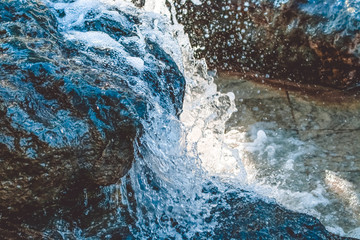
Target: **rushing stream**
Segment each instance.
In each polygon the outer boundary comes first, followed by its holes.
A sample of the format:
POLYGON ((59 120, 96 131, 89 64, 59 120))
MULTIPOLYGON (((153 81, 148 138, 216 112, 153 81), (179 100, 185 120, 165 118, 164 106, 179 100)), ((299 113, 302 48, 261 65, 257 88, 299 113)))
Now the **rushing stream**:
MULTIPOLYGON (((187 86, 181 116, 177 117, 175 112, 171 112, 162 105, 157 96, 149 99, 152 109, 148 117, 140 122, 144 127, 144 134, 136 141, 135 146, 136 159, 129 173, 122 182, 121 189, 122 203, 129 208, 129 213, 137 221, 132 232, 135 238, 140 239, 151 237, 165 238, 171 236, 180 239, 184 237, 190 238, 200 233, 211 233, 216 224, 208 220, 213 203, 208 203, 210 196, 209 192, 204 192, 204 186, 215 185, 219 189, 219 195, 229 187, 225 184, 233 184, 237 187, 246 185, 246 173, 239 159, 223 144, 223 136, 225 128, 225 122, 234 110, 233 94, 220 94, 217 90, 212 78, 207 75, 206 64, 202 61, 195 60, 192 55, 192 50, 181 26, 177 24, 169 24, 167 17, 152 13, 142 12, 140 21, 142 24, 133 40, 140 49, 144 46, 144 38, 149 38, 158 43, 177 62, 179 69, 184 72, 187 86)), ((60 28, 67 39, 74 41, 80 41, 89 46, 111 48, 126 56, 122 46, 115 40, 103 33, 74 31, 75 27, 83 26, 87 13, 94 11, 100 16, 105 14, 121 22, 116 13, 108 10, 113 6, 125 9, 128 3, 121 1, 96 1, 76 1, 72 3, 47 3, 57 11, 64 11, 66 15, 60 19, 60 28)), ((146 3, 145 8, 169 14, 164 2, 155 1, 146 3)), ((138 83, 132 86, 139 94, 150 94, 143 83, 138 83)), ((144 67, 144 63, 139 59, 128 57, 132 64, 141 71, 144 67)), ((117 187, 112 186, 104 189, 111 195, 117 187)))
MULTIPOLYGON (((239 141, 240 132, 235 129, 225 134, 225 123, 236 110, 233 93, 219 93, 212 77, 208 75, 206 64, 203 60, 195 59, 188 38, 181 25, 177 23, 171 1, 147 0, 143 8, 135 8, 132 3, 120 0, 78 0, 74 1, 42 0, 57 17, 59 31, 66 40, 81 46, 81 51, 91 60, 118 72, 122 62, 132 67, 127 69, 121 69, 120 75, 132 91, 147 101, 144 117, 139 109, 135 109, 131 112, 138 117, 141 128, 134 142, 135 161, 127 174, 116 184, 101 188, 106 197, 105 204, 115 206, 117 211, 112 217, 111 225, 103 225, 103 231, 92 232, 62 220, 58 220, 55 230, 65 239, 119 239, 262 239, 290 239, 294 238, 309 239, 330 239, 333 235, 327 232, 318 221, 307 215, 289 211, 279 205, 278 201, 292 210, 313 214, 298 206, 308 195, 301 197, 272 186, 270 190, 255 181, 249 167, 244 165, 244 154, 240 151, 246 148, 256 153, 256 157, 272 156, 268 161, 276 161, 277 157, 281 158, 284 173, 281 177, 292 178, 298 176, 292 172, 295 159, 305 151, 317 154, 316 149, 309 148, 300 141, 282 132, 271 132, 266 134, 260 128, 254 130, 253 143, 238 146, 233 141, 239 141), (186 82, 184 99, 178 99, 153 93, 152 87, 173 91, 175 96, 179 95, 182 84, 175 81, 174 89, 169 90, 169 78, 150 83, 137 76, 151 75, 151 71, 168 72, 170 67, 177 68, 184 75, 186 82), (117 37, 110 28, 103 31, 90 30, 89 23, 98 19, 119 24, 127 31, 127 37, 117 37), (167 60, 156 62, 151 54, 147 53, 149 45, 163 49, 165 53, 158 53, 166 60, 168 55, 177 65, 168 67, 167 60), (275 155, 276 147, 280 148, 284 145, 281 141, 290 142, 286 146, 291 152, 281 156, 275 155), (119 235, 111 235, 108 230, 122 227, 127 224, 128 230, 119 235), (128 24, 131 15, 137 15, 139 24, 133 29, 128 24), (288 202, 281 198, 282 193, 288 196, 288 202), (179 113, 174 106, 182 105, 182 109, 179 113), (97 53, 96 49, 104 51, 110 54, 97 53), (269 137, 274 142, 268 143, 269 137)), ((321 186, 317 186, 314 191, 320 192, 317 199, 302 203, 308 211, 318 201, 326 202, 321 193, 321 186)), ((347 234, 332 227, 328 229, 336 234, 347 234)), ((52 233, 55 229, 48 229, 48 234, 52 233)), ((275 169, 277 163, 270 163, 275 169)), ((86 196, 84 206, 88 204, 86 196)))

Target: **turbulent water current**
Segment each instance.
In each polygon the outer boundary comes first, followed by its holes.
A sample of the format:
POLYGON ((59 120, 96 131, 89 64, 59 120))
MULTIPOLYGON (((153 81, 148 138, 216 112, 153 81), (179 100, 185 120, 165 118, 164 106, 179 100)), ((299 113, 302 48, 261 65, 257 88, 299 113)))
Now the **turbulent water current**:
MULTIPOLYGON (((271 195, 268 188, 256 187, 244 164, 239 148, 232 148, 232 140, 239 136, 235 130, 225 135, 225 123, 236 110, 233 93, 221 94, 207 72, 206 62, 193 58, 193 51, 181 25, 177 23, 170 1, 154 0, 145 2, 144 8, 135 8, 132 3, 120 0, 92 0, 58 1, 46 0, 42 1, 58 16, 58 29, 67 41, 81 43, 84 49, 107 49, 118 54, 100 57, 90 51, 85 53, 95 61, 116 68, 119 59, 133 67, 134 71, 143 74, 151 57, 145 53, 146 40, 158 44, 175 62, 179 70, 184 74, 186 81, 185 94, 181 113, 168 106, 174 104, 173 99, 161 99, 157 94, 152 94, 146 82, 142 82, 130 77, 126 81, 132 90, 149 101, 147 108, 148 116, 140 119, 143 131, 134 142, 135 160, 130 170, 118 184, 104 187, 103 191, 108 197, 107 204, 119 205, 119 211, 115 216, 120 222, 126 219, 129 229, 126 238, 133 239, 227 239, 233 236, 254 239, 261 236, 267 239, 276 239, 270 236, 280 236, 273 227, 260 227, 251 221, 244 227, 240 226, 239 215, 262 222, 263 226, 269 226, 270 217, 266 209, 271 208, 278 212, 286 212, 271 197, 281 200, 278 196, 284 193, 275 187, 271 188, 271 195), (116 9, 130 15, 136 13, 139 17, 139 22, 131 37, 117 39, 105 32, 85 30, 86 20, 103 18, 126 26, 126 20, 116 9), (129 51, 130 44, 138 52, 139 57, 129 51), (256 235, 241 235, 248 231, 257 231, 256 235), (243 209, 246 203, 250 206, 248 211, 243 209)), ((65 238, 70 235, 77 239, 111 237, 99 232, 93 236, 81 228, 69 228, 67 223, 60 221, 57 226, 57 231, 65 238)), ((285 226, 278 232, 285 231, 291 236, 302 236, 301 230, 291 230, 289 226, 296 226, 311 221, 302 215, 302 220, 294 220, 286 215, 286 223, 280 222, 274 224, 285 226)), ((271 145, 264 146, 265 132, 258 131, 253 144, 246 148, 257 147, 257 151, 271 151, 271 145)), ((294 210, 303 210, 295 207, 299 204, 294 202, 285 206, 294 210)), ((295 139, 290 139, 294 146, 303 144, 295 139)), ((166 81, 159 83, 159 88, 167 88, 166 81)), ((108 229, 116 226, 104 226, 104 233, 108 229)), ((166 72, 167 65, 159 67, 166 72)), ((287 192, 291 198, 299 199, 287 192)), ((312 228, 318 229, 315 222, 312 228)))

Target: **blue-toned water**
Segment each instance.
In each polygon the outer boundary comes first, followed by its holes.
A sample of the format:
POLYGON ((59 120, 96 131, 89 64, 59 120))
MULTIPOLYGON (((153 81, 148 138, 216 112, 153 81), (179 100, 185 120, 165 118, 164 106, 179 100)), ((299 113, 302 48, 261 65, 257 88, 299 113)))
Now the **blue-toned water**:
MULTIPOLYGON (((124 206, 133 224, 129 225, 129 238, 142 239, 205 239, 212 238, 216 239, 246 236, 250 238, 262 237, 272 239, 276 236, 291 238, 291 232, 288 236, 282 235, 281 230, 258 232, 262 227, 253 232, 246 221, 237 219, 235 215, 242 211, 245 216, 256 210, 242 210, 231 202, 235 201, 246 206, 259 202, 258 206, 261 210, 263 204, 275 207, 273 200, 267 199, 252 191, 253 187, 249 185, 245 169, 237 151, 224 143, 225 122, 235 110, 233 93, 223 94, 219 93, 211 77, 207 75, 206 65, 203 61, 194 59, 189 41, 183 31, 182 26, 177 24, 173 13, 169 9, 165 1, 146 1, 143 9, 135 9, 130 3, 118 0, 114 1, 106 0, 98 1, 78 0, 67 3, 46 1, 47 5, 56 12, 62 12, 64 16, 58 18, 60 31, 67 40, 83 43, 85 47, 91 47, 110 50, 118 53, 122 61, 128 61, 141 75, 148 68, 146 63, 151 56, 144 50, 148 41, 155 42, 174 60, 186 79, 186 87, 181 116, 168 107, 172 102, 152 94, 146 83, 134 78, 134 84, 129 84, 134 91, 141 95, 146 95, 149 102, 148 117, 140 119, 144 132, 134 143, 135 161, 128 174, 122 178, 121 183, 103 189, 112 204, 124 206), (126 28, 126 19, 118 13, 117 8, 130 15, 136 12, 140 17, 139 24, 135 29, 127 26, 134 36, 118 38, 105 31, 89 31, 86 27, 86 22, 96 19, 105 18, 119 23, 126 28), (132 44, 137 51, 136 56, 125 45, 132 44), (115 191, 120 191, 120 197, 113 200, 115 191), (224 232, 230 230, 236 233, 224 232), (172 19, 172 25, 168 19, 172 19)), ((70 230, 78 238, 95 238, 103 236, 99 233, 92 236, 82 229, 70 230)), ((101 58, 89 52, 92 59, 116 66, 117 57, 101 58)), ((65 224, 59 224, 59 232, 66 232, 70 229, 62 229, 65 224)), ((165 82, 160 82, 160 88, 166 88, 165 82)), ((302 226, 304 220, 295 220, 302 226)), ((119 221, 123 219, 119 210, 119 221)), ((170 66, 164 65, 160 68, 165 69, 170 66)), ((261 214, 254 219, 262 218, 261 214)))
MULTIPOLYGON (((137 8, 130 2, 119 0, 43 0, 56 17, 58 25, 56 27, 64 39, 76 46, 89 62, 96 63, 94 71, 103 71, 107 74, 115 73, 113 81, 103 88, 117 89, 120 93, 119 97, 129 113, 131 119, 135 117, 138 128, 136 137, 133 141, 133 146, 135 159, 130 170, 118 183, 101 188, 104 195, 101 205, 113 207, 116 211, 109 214, 103 213, 103 223, 92 222, 85 228, 68 219, 58 219, 43 233, 53 236, 55 232, 64 239, 281 239, 330 239, 335 236, 326 231, 324 226, 316 219, 307 215, 286 210, 273 200, 262 195, 249 185, 247 174, 238 150, 231 147, 225 141, 225 123, 236 110, 233 93, 221 94, 208 74, 205 61, 194 59, 193 51, 181 25, 177 24, 169 1, 146 1, 142 9, 137 8), (122 95, 117 88, 115 81, 122 81, 130 91, 136 93, 136 99, 145 100, 146 105, 122 95), (183 97, 182 88, 186 89, 183 97)), ((105 127, 94 115, 93 119, 99 128, 105 127)), ((83 206, 89 206, 86 188, 83 206)), ((80 86, 82 91, 91 92, 86 86, 80 86)), ((86 64, 80 57, 77 64, 86 64)), ((89 207, 84 215, 95 210, 89 207)), ((117 94, 115 90, 107 94, 117 94)))
MULTIPOLYGON (((224 156, 224 146, 222 140, 226 120, 235 109, 232 94, 225 95, 218 92, 212 78, 207 75, 205 62, 193 59, 191 47, 180 25, 171 25, 167 17, 157 14, 133 8, 130 3, 122 1, 79 1, 71 3, 62 3, 46 2, 55 12, 63 12, 65 16, 59 18, 59 28, 66 39, 80 42, 86 46, 115 51, 138 70, 141 74, 147 67, 142 58, 152 57, 145 52, 146 43, 148 39, 159 44, 176 62, 178 67, 186 77, 186 93, 180 118, 168 108, 171 102, 164 102, 156 96, 152 97, 146 83, 140 82, 135 78, 136 83, 131 85, 138 94, 148 96, 151 108, 147 117, 140 120, 145 133, 135 142, 135 161, 131 169, 118 186, 105 187, 104 191, 111 195, 115 189, 119 188, 121 192, 121 203, 128 207, 129 214, 135 220, 135 225, 131 227, 133 237, 140 239, 157 237, 161 239, 168 237, 179 239, 193 237, 200 234, 211 233, 216 225, 215 221, 204 221, 211 216, 210 210, 215 203, 208 203, 211 194, 204 192, 204 187, 214 184, 220 190, 215 195, 223 195, 229 184, 234 184, 236 188, 246 184, 246 175, 239 159, 234 156, 224 156), (85 21, 105 17, 121 23, 126 22, 114 9, 119 9, 130 14, 134 11, 140 11, 140 24, 136 29, 132 29, 134 37, 118 39, 105 32, 95 31, 84 31, 85 21), (136 46, 141 57, 134 57, 123 46, 129 41, 136 46), (227 162, 221 164, 221 158, 227 162)), ((116 66, 117 58, 97 58, 90 50, 88 55, 96 61, 102 61, 116 66)), ((166 6, 158 1, 145 6, 169 14, 166 6)), ((88 235, 77 229, 77 237, 81 238, 88 235)), ((68 230, 62 228, 62 223, 59 231, 65 234, 68 230)))

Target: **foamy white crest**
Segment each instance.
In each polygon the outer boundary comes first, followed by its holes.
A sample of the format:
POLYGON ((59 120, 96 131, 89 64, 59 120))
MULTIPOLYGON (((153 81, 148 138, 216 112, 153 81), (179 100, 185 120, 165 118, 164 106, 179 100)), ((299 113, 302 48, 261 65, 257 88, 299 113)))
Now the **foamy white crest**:
MULTIPOLYGON (((237 151, 226 145, 224 141, 225 123, 230 116, 236 109, 234 103, 234 93, 222 94, 217 91, 217 87, 214 83, 212 77, 208 76, 206 64, 204 60, 195 60, 188 36, 185 34, 182 26, 176 23, 175 13, 170 11, 166 6, 165 1, 150 0, 145 2, 143 9, 164 15, 175 20, 175 24, 170 26, 172 39, 160 40, 161 45, 173 58, 184 73, 187 82, 182 114, 180 118, 182 123, 185 127, 186 137, 185 135, 187 150, 189 155, 198 159, 199 163, 209 174, 223 177, 237 179, 239 183, 246 183, 246 173, 238 156, 237 151), (174 51, 178 47, 168 43, 173 43, 173 36, 175 36, 181 51, 174 51)), ((172 11, 176 8, 171 7, 172 11)))

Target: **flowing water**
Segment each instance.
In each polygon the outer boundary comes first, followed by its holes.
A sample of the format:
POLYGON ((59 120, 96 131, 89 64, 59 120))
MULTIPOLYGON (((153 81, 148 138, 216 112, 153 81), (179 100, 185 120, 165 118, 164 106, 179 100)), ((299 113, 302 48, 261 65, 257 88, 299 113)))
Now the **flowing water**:
MULTIPOLYGON (((150 39, 160 45, 174 60, 186 79, 186 89, 182 112, 179 117, 173 109, 165 107, 172 104, 170 99, 161 99, 150 93, 147 85, 143 81, 129 84, 136 92, 147 97, 150 102, 147 117, 141 120, 144 131, 135 142, 135 161, 130 171, 119 184, 103 188, 109 197, 109 204, 120 204, 126 207, 130 217, 135 223, 131 225, 129 238, 144 239, 151 238, 166 239, 205 238, 213 234, 217 226, 216 218, 211 218, 211 209, 218 204, 211 200, 237 189, 253 192, 249 195, 261 199, 261 194, 277 198, 281 203, 280 195, 287 195, 289 199, 302 200, 308 197, 300 198, 295 195, 298 193, 285 192, 280 188, 272 187, 269 195, 269 188, 263 188, 255 184, 252 178, 253 174, 246 174, 251 169, 244 166, 241 150, 231 147, 231 140, 238 141, 239 131, 225 134, 225 123, 236 110, 233 93, 224 94, 219 92, 211 77, 207 73, 205 61, 195 59, 188 39, 181 25, 177 24, 172 12, 168 10, 169 1, 146 1, 143 9, 135 9, 131 3, 119 0, 78 0, 76 1, 44 1, 55 12, 65 12, 65 17, 58 18, 59 28, 66 39, 79 42, 88 47, 103 48, 117 52, 141 73, 146 67, 143 60, 130 54, 123 46, 128 41, 133 41, 140 51, 145 47, 145 39, 150 39), (116 22, 123 22, 122 16, 115 9, 131 14, 135 11, 140 17, 140 25, 131 39, 115 39, 103 32, 85 31, 81 28, 87 19, 105 16, 116 22), (120 192, 121 198, 114 198, 114 191, 120 192), (216 187, 217 191, 205 190, 216 187)), ((286 171, 293 169, 293 160, 304 152, 302 142, 285 134, 272 132, 274 141, 290 141, 289 149, 295 149, 286 156, 276 156, 276 150, 272 144, 265 144, 268 134, 258 128, 253 138, 254 142, 246 147, 258 152, 259 156, 268 155, 285 159, 284 177, 291 178, 296 176, 286 175, 286 171)), ((304 202, 308 211, 316 201, 328 201, 321 196, 322 186, 315 186, 314 191, 319 193, 319 198, 304 202)), ((71 230, 76 239, 86 238, 86 234, 81 229, 71 230)), ((58 232, 64 235, 70 231, 64 223, 59 223, 58 232)), ((114 66, 116 58, 95 59, 114 66)), ((297 200, 285 206, 300 211, 297 200)), ((317 151, 312 148, 305 151, 317 151)), ((264 197, 264 201, 273 201, 264 197)), ((91 54, 92 59, 97 57, 91 54)))

